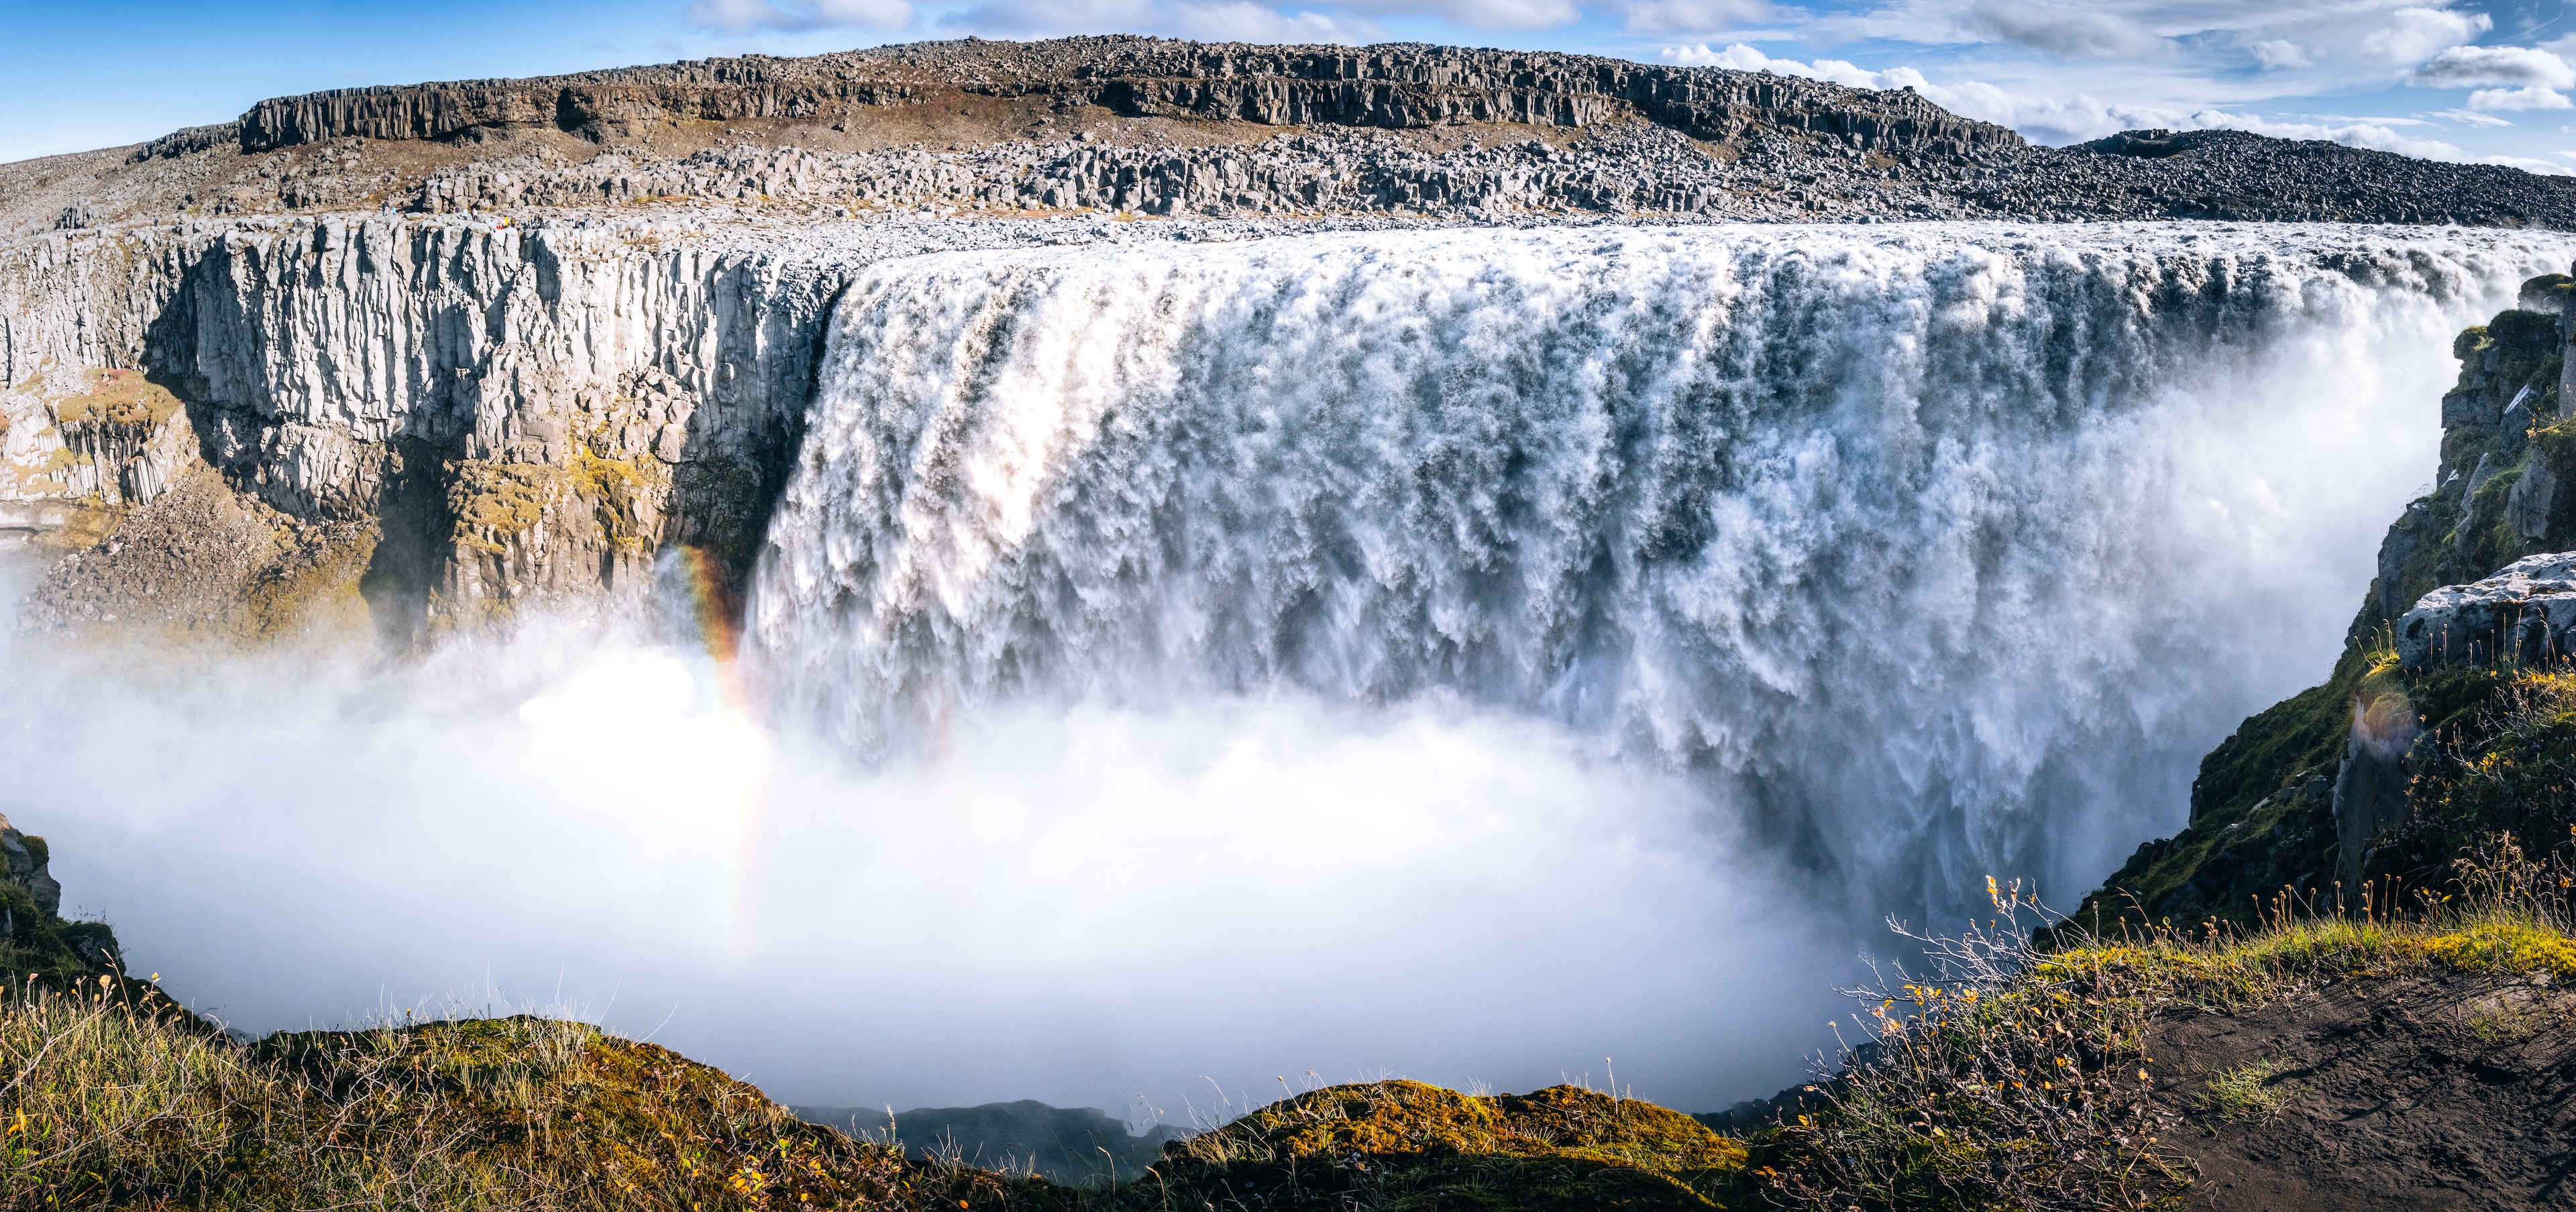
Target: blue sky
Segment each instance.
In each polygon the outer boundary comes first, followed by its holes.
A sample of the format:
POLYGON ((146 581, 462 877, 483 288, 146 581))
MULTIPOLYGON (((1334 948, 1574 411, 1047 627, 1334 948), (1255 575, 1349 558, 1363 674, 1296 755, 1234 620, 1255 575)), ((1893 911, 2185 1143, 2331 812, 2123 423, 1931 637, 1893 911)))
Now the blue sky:
POLYGON ((1645 60, 1767 69, 1883 88, 1910 84, 1961 113, 2007 124, 2040 141, 2060 144, 2134 126, 2230 126, 2450 159, 2503 161, 2550 172, 2576 169, 2576 23, 2563 0, 2276 0, 1600 0, 1393 0, 1268 4, 1245 0, 543 0, 386 4, 332 2, 71 4, 0 1, 0 161, 133 142, 185 125, 227 120, 264 96, 362 84, 546 73, 754 51, 794 55, 933 36, 1035 37, 1078 32, 1130 32, 1261 41, 1426 41, 1592 52, 1645 60))

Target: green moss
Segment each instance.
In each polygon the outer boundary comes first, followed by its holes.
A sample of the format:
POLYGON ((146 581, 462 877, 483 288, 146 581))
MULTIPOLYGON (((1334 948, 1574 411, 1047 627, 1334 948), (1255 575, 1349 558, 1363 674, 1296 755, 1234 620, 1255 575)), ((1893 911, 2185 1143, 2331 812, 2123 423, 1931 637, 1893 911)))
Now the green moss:
POLYGON ((2529 431, 2529 437, 2535 451, 2546 460, 2551 471, 2563 475, 2572 467, 2576 467, 2576 418, 2555 420, 2533 426, 2529 431))
POLYGON ((2427 737, 2416 746, 2409 794, 2410 818, 2386 844, 2383 860, 2396 870, 2428 872, 2465 847, 2498 832, 2534 839, 2566 838, 2576 826, 2576 673, 2556 664, 2542 669, 2449 669, 2416 680, 2417 707, 2426 723, 2427 737))
POLYGON ((1639 1101, 1561 1085, 1528 1095, 1473 1096, 1408 1080, 1330 1087, 1273 1104, 1212 1132, 1171 1145, 1156 1172, 1156 1186, 1174 1193, 1177 1207, 1199 1207, 1240 1191, 1272 1192, 1259 1206, 1388 1209, 1699 1209, 1731 1206, 1744 1193, 1746 1148, 1680 1113, 1639 1101))
POLYGON ((156 428, 179 414, 183 406, 169 390, 151 381, 141 371, 115 369, 80 371, 78 378, 79 392, 55 402, 55 415, 58 426, 116 425, 156 428))
POLYGON ((0 912, 7 913, 8 939, 0 944, 0 979, 13 984, 32 979, 59 985, 99 973, 89 957, 103 947, 113 955, 116 946, 111 928, 101 923, 71 923, 39 909, 28 889, 14 881, 0 877, 0 912))
POLYGON ((2203 760, 2190 792, 2193 822, 2239 819, 2255 802, 2278 793, 2293 774, 2330 767, 2339 760, 2348 732, 2352 696, 2366 678, 2386 664, 2380 655, 2353 649, 2340 660, 2328 680, 2249 718, 2203 760))
POLYGON ((448 510, 455 523, 455 542, 461 547, 494 555, 508 550, 508 539, 532 530, 544 520, 547 510, 563 498, 570 485, 566 471, 550 465, 461 459, 449 465, 448 510))
POLYGON ((2576 821, 2576 677, 2554 665, 2541 670, 2451 666, 2411 673, 2398 669, 2392 652, 2376 650, 2349 655, 2333 680, 2253 717, 2205 760, 2194 790, 2195 820, 2176 837, 2147 845, 2079 906, 2074 918, 2083 925, 2121 920, 2251 923, 2260 913, 2253 902, 2289 885, 2331 900, 2330 873, 2339 855, 2328 792, 2342 761, 2355 698, 2385 699, 2415 718, 2420 737, 2410 752, 2409 820, 2394 837, 2373 840, 2375 869, 2405 873, 2415 887, 2442 877, 2447 856, 2498 830, 2529 837, 2562 836, 2576 821))
POLYGON ((900 1151, 801 1123, 751 1087, 657 1047, 611 1037, 583 1024, 524 1017, 431 1023, 351 1032, 297 1032, 242 1047, 174 1015, 64 998, 21 998, 0 1006, 0 1043, 27 1062, 0 1098, 0 1116, 14 1125, 0 1170, 0 1204, 13 1207, 114 1207, 741 1210, 818 1207, 907 1209, 1000 1207, 1044 1185, 987 1173, 905 1161, 900 1151))
POLYGON ((2235 1067, 2210 1076, 2196 1104, 2210 1120, 2220 1123, 2269 1119, 2277 1115, 2297 1092, 2295 1087, 2278 1079, 2293 1067, 2285 1062, 2270 1060, 2235 1067))
POLYGON ((2509 391, 2527 384, 2538 386, 2542 369, 2553 361, 2559 348, 2556 316, 2536 311, 2513 309, 2498 314, 2485 329, 2498 358, 2498 373, 2509 391))
POLYGON ((2476 495, 2475 516, 2488 520, 2481 532, 2472 536, 2465 559, 2473 567, 2500 568, 2520 557, 2522 539, 2506 512, 2512 490, 2524 475, 2525 467, 2518 465, 2491 476, 2476 495))
POLYGON ((657 526, 648 528, 648 519, 654 522, 671 479, 667 466, 648 455, 625 460, 602 457, 585 450, 577 452, 573 474, 576 491, 592 505, 592 512, 604 539, 616 550, 630 554, 643 551, 657 526))

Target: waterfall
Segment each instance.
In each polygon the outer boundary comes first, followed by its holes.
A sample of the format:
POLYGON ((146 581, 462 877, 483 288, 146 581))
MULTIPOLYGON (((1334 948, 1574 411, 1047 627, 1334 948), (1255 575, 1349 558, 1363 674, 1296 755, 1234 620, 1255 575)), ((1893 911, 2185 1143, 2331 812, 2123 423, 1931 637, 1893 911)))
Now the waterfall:
POLYGON ((2322 675, 2370 571, 2372 543, 2430 461, 2449 336, 2568 255, 2559 236, 2369 229, 1939 225, 1888 229, 1728 228, 1422 232, 951 254, 874 266, 840 302, 804 447, 755 576, 746 644, 759 684, 795 717, 864 753, 900 753, 1001 704, 1103 702, 1177 710, 1207 699, 1287 693, 1358 705, 1421 701, 1546 720, 1587 738, 1605 760, 1690 772, 1714 809, 1858 888, 1871 909, 1944 909, 1985 872, 2028 873, 2069 902, 2136 841, 2178 826, 2196 757, 2246 713, 2322 675))
POLYGON ((2195 226, 1579 229, 1331 234, 1220 245, 1165 242, 1142 223, 1129 243, 907 258, 857 270, 835 313, 803 446, 749 589, 741 653, 698 612, 677 644, 651 620, 530 606, 509 629, 458 632, 395 664, 318 639, 175 661, 156 640, 53 643, 0 621, 0 809, 50 835, 69 907, 109 911, 131 955, 237 1025, 264 1030, 422 1007, 573 1006, 811 1104, 945 1106, 1032 1097, 1063 1105, 1204 1107, 1212 1078, 1242 1107, 1282 1075, 1384 1073, 1521 1091, 1603 1070, 1667 1105, 1705 1110, 1797 1080, 1883 910, 1951 929, 1991 871, 2071 901, 2140 841, 2178 827, 2196 762, 2243 717, 2324 674, 2370 576, 2376 541, 2431 468, 2451 338, 2576 250, 2553 234, 2195 226))

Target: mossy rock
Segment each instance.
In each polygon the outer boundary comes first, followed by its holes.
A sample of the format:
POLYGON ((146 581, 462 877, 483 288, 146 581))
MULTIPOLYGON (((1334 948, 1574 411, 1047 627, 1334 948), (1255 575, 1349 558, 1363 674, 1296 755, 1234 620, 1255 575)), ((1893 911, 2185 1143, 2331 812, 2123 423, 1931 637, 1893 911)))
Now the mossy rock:
POLYGON ((53 407, 58 427, 103 425, 157 428, 181 413, 183 406, 174 394, 138 370, 100 369, 77 372, 77 391, 58 400, 53 407))
POLYGON ((661 528, 658 514, 669 491, 672 476, 667 466, 649 455, 626 459, 607 458, 584 450, 577 453, 572 475, 576 493, 591 504, 593 515, 606 542, 617 552, 630 555, 642 552, 661 528))
POLYGON ((1744 1205, 1746 1148, 1686 1115, 1646 1103, 1562 1085, 1526 1095, 1476 1096, 1409 1080, 1330 1087, 1273 1104, 1212 1132, 1169 1145, 1154 1182, 1191 1208, 1203 1203, 1251 1208, 1494 1209, 1703 1209, 1744 1205))
POLYGON ((447 507, 456 524, 454 539, 459 546, 498 555, 508 550, 507 540, 535 529, 545 518, 547 509, 562 499, 570 489, 570 473, 550 464, 459 460, 450 465, 447 507))
POLYGON ((0 1037, 72 1040, 28 1072, 33 1084, 0 1095, 0 1106, 34 1145, 0 1168, 0 1202, 9 1206, 270 1208, 341 1207, 733 1212, 801 1208, 965 1209, 1010 1207, 1051 1191, 1039 1181, 906 1160, 901 1151, 800 1122, 753 1087, 659 1047, 609 1036, 585 1024, 528 1017, 426 1023, 358 1031, 289 1033, 244 1046, 155 1007, 99 1014, 55 1000, 0 1005, 0 1037), (93 1098, 81 1088, 96 1082, 135 1097, 93 1098))
POLYGON ((2552 364, 2558 355, 2557 316, 2542 312, 2514 309, 2498 314, 2486 328, 2488 338, 2498 357, 2498 372, 2505 384, 2515 387, 2525 385, 2540 386, 2541 369, 2552 364))
MULTIPOLYGON (((2088 930, 2125 918, 2188 926, 2211 918, 2242 925, 2262 916, 2257 903, 2287 887, 2330 906, 2340 850, 2332 814, 2331 786, 2343 759, 2356 695, 2391 698, 2415 721, 2417 737, 2408 753, 2408 820, 2394 835, 2376 840, 2368 855, 2368 875, 2398 874, 2409 886, 2429 886, 2446 877, 2448 857, 2500 830, 2555 845, 2576 823, 2576 673, 2563 663, 2540 669, 2459 665, 2409 673, 2383 652, 2350 654, 2333 679, 2249 719, 2205 761, 2193 792, 2194 820, 2181 834, 2145 845, 2071 916, 2088 930)), ((2343 889, 2347 902, 2358 904, 2359 889, 2343 889)))

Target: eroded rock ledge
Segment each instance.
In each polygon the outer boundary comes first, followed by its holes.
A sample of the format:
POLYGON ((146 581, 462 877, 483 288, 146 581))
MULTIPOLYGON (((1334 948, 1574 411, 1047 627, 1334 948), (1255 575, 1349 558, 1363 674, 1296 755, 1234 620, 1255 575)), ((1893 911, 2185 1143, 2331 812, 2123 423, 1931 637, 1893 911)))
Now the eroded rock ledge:
MULTIPOLYGON (((598 139, 675 117, 716 121, 759 118, 831 118, 948 91, 999 97, 1044 96, 1061 105, 1097 105, 1122 114, 1242 121, 1275 126, 1320 124, 1400 128, 1479 122, 1584 127, 1630 112, 1702 140, 1726 140, 1763 126, 1844 136, 1865 147, 1949 155, 1984 147, 2019 148, 2024 140, 2004 128, 1955 116, 1910 91, 1880 92, 1769 74, 1660 66, 1589 56, 1399 44, 1365 47, 1214 44, 1104 35, 1025 44, 976 40, 908 44, 796 59, 749 56, 530 79, 469 81, 342 90, 262 101, 231 126, 230 134, 248 152, 341 138, 446 139, 477 127, 545 126, 598 139)), ((145 154, 176 154, 223 137, 219 126, 183 132, 148 146, 145 154)))
POLYGON ((2536 555, 2517 560, 2496 574, 2468 584, 2442 587, 2423 597, 2395 627, 2395 647, 2406 669, 2423 670, 2446 664, 2493 664, 2543 665, 2567 657, 2576 627, 2576 551, 2536 555))
POLYGON ((640 223, 333 220, 76 233, 0 250, 0 414, 9 420, 0 491, 33 517, 48 500, 100 518, 95 547, 60 567, 32 611, 39 625, 119 620, 179 627, 231 626, 252 597, 352 594, 361 578, 379 624, 401 634, 527 599, 611 591, 648 573, 656 551, 686 543, 746 562, 798 437, 826 313, 847 276, 886 255, 1031 237, 1002 227, 921 229, 851 225, 827 234, 740 229, 711 236, 640 223), (108 381, 144 403, 101 404, 108 381))

